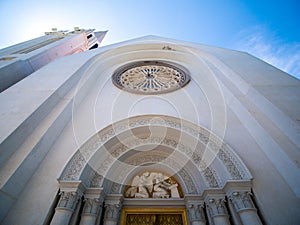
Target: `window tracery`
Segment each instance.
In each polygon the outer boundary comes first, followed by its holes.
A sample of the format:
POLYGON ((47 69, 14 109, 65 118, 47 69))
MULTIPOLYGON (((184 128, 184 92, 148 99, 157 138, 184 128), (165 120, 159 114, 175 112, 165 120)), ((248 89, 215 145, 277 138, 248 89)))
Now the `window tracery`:
POLYGON ((152 61, 144 61, 140 62, 137 62, 125 65, 116 71, 113 76, 113 82, 116 86, 129 92, 140 94, 157 94, 170 92, 178 89, 182 87, 188 83, 190 79, 189 75, 181 69, 173 65, 164 62, 152 61))

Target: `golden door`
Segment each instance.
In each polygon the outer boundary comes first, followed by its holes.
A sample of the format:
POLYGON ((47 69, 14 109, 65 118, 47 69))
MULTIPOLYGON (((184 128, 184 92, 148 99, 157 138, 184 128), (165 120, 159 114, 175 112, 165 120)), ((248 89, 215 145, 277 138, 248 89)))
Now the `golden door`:
POLYGON ((178 209, 174 208, 172 209, 123 209, 121 219, 121 225, 187 225, 187 220, 186 216, 185 209, 178 209))

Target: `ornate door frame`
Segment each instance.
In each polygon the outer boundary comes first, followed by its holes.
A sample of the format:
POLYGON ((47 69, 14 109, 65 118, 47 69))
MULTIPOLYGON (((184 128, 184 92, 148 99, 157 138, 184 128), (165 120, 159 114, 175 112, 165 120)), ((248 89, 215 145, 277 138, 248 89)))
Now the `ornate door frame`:
POLYGON ((181 215, 182 219, 182 224, 184 225, 188 225, 188 221, 187 217, 186 210, 185 208, 123 208, 122 211, 120 223, 120 225, 126 225, 126 219, 128 215, 137 214, 157 215, 172 215, 176 214, 181 215))

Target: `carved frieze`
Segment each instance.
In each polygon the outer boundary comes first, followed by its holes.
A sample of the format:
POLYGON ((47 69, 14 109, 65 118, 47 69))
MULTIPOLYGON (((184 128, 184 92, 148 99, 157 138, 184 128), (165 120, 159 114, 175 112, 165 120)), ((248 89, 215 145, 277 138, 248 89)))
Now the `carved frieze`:
POLYGON ((96 172, 93 177, 90 183, 90 187, 94 188, 99 187, 100 187, 102 179, 103 179, 103 176, 99 174, 96 172))
POLYGON ((125 193, 125 197, 130 198, 178 198, 180 197, 178 189, 179 183, 178 185, 177 181, 173 179, 175 178, 169 177, 159 172, 151 172, 147 171, 143 173, 143 174, 135 176, 130 186, 126 191, 125 193))
MULTIPOLYGON (((236 156, 232 155, 228 147, 202 127, 190 126, 185 122, 167 117, 164 117, 159 119, 155 119, 157 117, 144 116, 146 117, 137 117, 116 123, 102 130, 94 136, 81 147, 68 164, 61 177, 62 180, 75 180, 79 179, 81 173, 87 163, 87 160, 107 141, 114 136, 129 129, 142 126, 160 125, 177 129, 187 133, 205 144, 210 143, 208 146, 218 152, 217 157, 224 164, 232 178, 236 180, 248 178, 247 172, 236 158, 236 156)), ((97 172, 102 175, 106 173, 107 169, 111 166, 115 158, 117 158, 125 152, 137 145, 141 145, 145 144, 154 143, 168 146, 179 151, 189 158, 192 158, 193 161, 198 167, 207 181, 210 187, 216 187, 220 185, 219 178, 216 177, 216 172, 211 168, 207 170, 203 169, 201 159, 202 153, 200 148, 192 149, 183 143, 175 140, 170 137, 151 137, 146 139, 137 138, 132 142, 126 143, 122 143, 119 148, 114 148, 111 153, 111 157, 108 157, 101 166, 102 168, 97 172)))
POLYGON ((241 175, 242 171, 236 166, 236 163, 234 161, 232 156, 223 150, 219 150, 218 152, 218 156, 221 161, 223 162, 231 176, 231 178, 236 180, 240 180, 244 177, 241 175))

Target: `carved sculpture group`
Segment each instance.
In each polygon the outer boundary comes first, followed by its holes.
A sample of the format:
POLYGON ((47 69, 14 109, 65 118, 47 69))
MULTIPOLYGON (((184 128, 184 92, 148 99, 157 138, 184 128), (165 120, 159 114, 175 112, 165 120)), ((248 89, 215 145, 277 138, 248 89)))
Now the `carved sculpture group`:
POLYGON ((178 184, 173 180, 167 176, 163 175, 162 173, 152 172, 145 172, 140 176, 135 176, 132 182, 130 187, 128 189, 125 194, 125 197, 134 198, 171 198, 169 197, 175 198, 179 198, 180 196, 178 190, 178 184))

